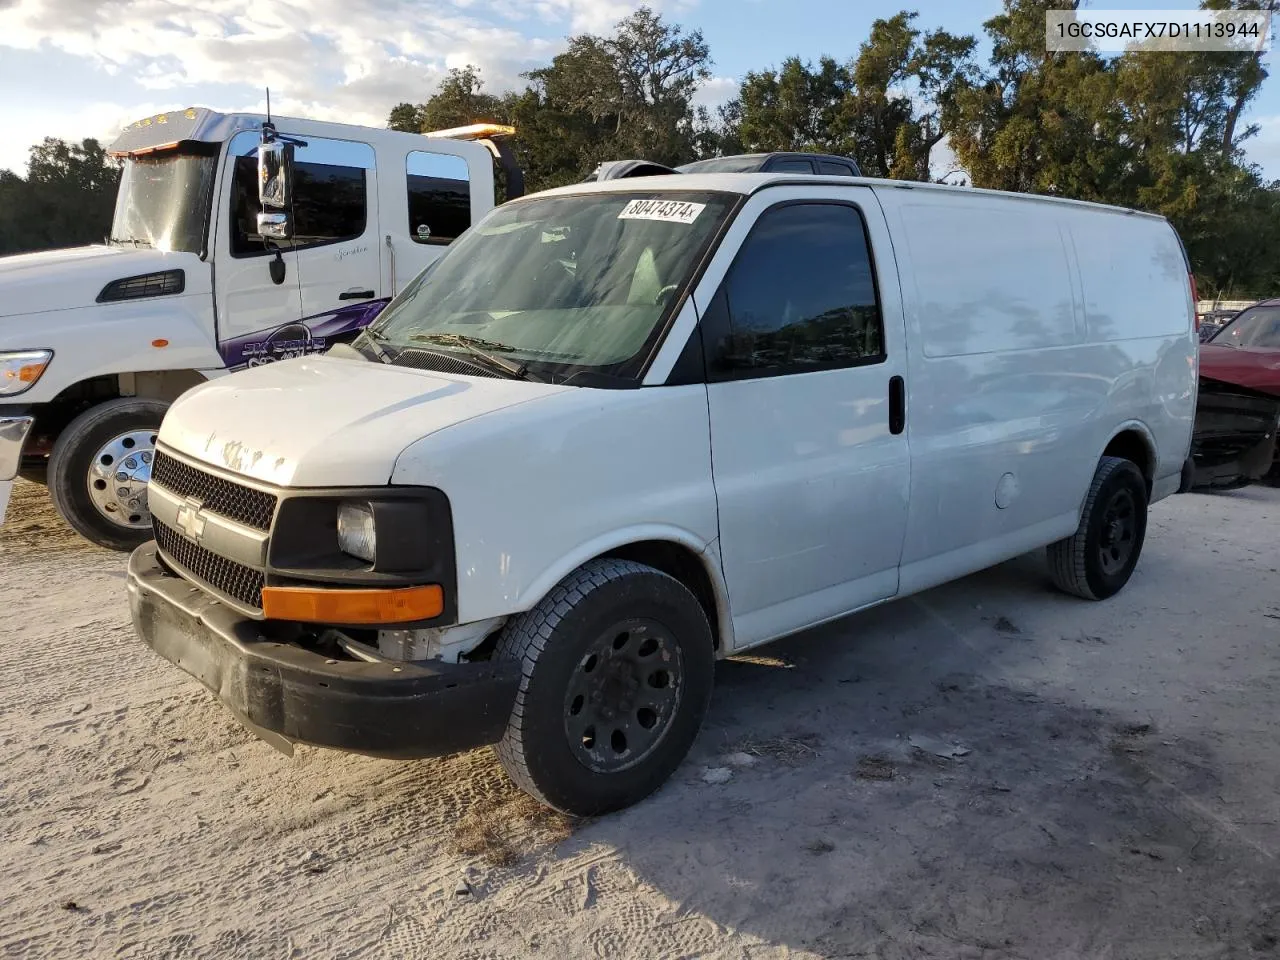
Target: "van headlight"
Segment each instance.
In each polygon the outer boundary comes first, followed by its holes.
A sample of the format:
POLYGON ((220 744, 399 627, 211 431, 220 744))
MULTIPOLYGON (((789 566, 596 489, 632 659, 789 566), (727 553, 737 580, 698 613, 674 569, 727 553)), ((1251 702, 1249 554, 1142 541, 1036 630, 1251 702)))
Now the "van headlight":
POLYGON ((337 528, 338 546, 344 553, 373 564, 376 557, 376 534, 373 511, 368 502, 353 502, 349 501, 339 504, 337 516, 337 528))
POLYGON ((23 393, 36 383, 46 368, 53 354, 51 350, 32 350, 0 353, 0 396, 11 396, 23 393))

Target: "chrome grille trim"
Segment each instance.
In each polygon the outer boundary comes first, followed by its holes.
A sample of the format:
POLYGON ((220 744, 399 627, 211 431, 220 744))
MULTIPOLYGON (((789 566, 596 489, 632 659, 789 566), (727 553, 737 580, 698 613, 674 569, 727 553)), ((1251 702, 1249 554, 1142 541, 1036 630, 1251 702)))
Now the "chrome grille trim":
POLYGON ((153 530, 157 544, 164 558, 181 574, 214 593, 230 600, 250 612, 260 613, 262 604, 261 592, 265 583, 264 573, 216 554, 193 542, 158 519, 153 517, 153 530))
POLYGON ((161 450, 157 450, 152 468, 151 483, 175 494, 180 498, 199 501, 205 510, 261 531, 269 532, 278 502, 277 495, 226 478, 183 461, 161 450))

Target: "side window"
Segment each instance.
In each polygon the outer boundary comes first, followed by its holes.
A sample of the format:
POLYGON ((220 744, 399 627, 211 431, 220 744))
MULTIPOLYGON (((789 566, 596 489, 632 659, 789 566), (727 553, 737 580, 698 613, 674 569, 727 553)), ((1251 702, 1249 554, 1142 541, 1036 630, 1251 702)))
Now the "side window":
POLYGON ((819 173, 828 175, 855 176, 851 166, 839 162, 823 160, 819 162, 819 173))
POLYGON ((465 159, 451 155, 415 151, 409 153, 406 160, 408 216, 410 237, 417 243, 448 244, 471 225, 471 200, 468 168, 465 159))
POLYGON ((806 372, 878 362, 885 358, 883 328, 867 234, 861 214, 854 206, 808 201, 771 208, 760 217, 741 247, 708 315, 708 329, 721 340, 710 345, 715 379, 730 379, 806 372))
POLYGON ((792 172, 810 174, 814 172, 812 164, 808 159, 780 159, 773 162, 769 167, 769 172, 792 172))
MULTIPOLYGON (((295 147, 293 212, 295 234, 292 244, 295 248, 315 246, 355 239, 364 234, 368 220, 368 192, 367 171, 374 167, 374 152, 371 146, 362 143, 302 137, 306 145, 295 147)), ((261 208, 258 202, 256 152, 259 137, 257 133, 241 133, 232 141, 231 150, 234 157, 231 197, 231 252, 233 256, 250 256, 267 252, 269 248, 256 231, 256 217, 261 208)))

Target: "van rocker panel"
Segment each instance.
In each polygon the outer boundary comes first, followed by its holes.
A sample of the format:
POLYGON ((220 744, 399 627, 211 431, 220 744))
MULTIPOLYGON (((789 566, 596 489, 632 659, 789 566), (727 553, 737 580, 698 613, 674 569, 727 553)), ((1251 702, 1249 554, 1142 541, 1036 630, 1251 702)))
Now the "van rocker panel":
POLYGON ((409 759, 448 755, 499 741, 506 728, 521 676, 518 663, 369 662, 336 661, 294 643, 274 642, 262 636, 262 623, 245 618, 162 567, 153 541, 138 548, 129 559, 128 584, 134 630, 153 651, 200 681, 248 728, 271 743, 278 739, 390 759, 409 759))

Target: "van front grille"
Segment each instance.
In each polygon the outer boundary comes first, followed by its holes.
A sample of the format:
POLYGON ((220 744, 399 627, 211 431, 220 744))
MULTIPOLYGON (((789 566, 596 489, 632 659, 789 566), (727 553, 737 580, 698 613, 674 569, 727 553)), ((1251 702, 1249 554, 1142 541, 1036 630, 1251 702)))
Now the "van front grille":
POLYGON ((200 502, 204 509, 262 531, 270 531, 277 502, 275 495, 240 484, 191 466, 184 462, 157 451, 152 469, 151 482, 182 497, 190 497, 200 502))
POLYGON ((166 559, 196 580, 253 610, 261 610, 264 573, 216 554, 187 539, 179 533, 153 517, 153 530, 156 542, 166 559))

